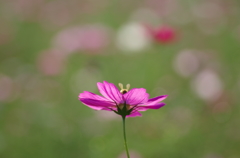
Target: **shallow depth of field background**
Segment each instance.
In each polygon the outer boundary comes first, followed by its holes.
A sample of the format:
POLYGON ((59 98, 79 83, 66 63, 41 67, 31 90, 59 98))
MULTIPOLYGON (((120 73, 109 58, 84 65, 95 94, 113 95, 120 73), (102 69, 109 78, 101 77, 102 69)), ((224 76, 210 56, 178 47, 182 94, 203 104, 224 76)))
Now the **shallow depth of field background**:
POLYGON ((49 0, 0 0, 0 158, 125 158, 121 117, 112 112, 95 111, 82 104, 78 99, 79 92, 89 91, 99 94, 96 84, 105 80, 116 85, 120 82, 124 84, 130 83, 132 88, 146 88, 151 97, 166 94, 170 96, 164 101, 167 105, 158 110, 150 110, 142 112, 143 116, 127 119, 126 123, 128 143, 132 158, 240 158, 240 117, 239 113, 240 89, 240 5, 237 0, 154 0, 49 0), (162 27, 170 29, 170 40, 154 38, 149 30, 159 31, 162 27))

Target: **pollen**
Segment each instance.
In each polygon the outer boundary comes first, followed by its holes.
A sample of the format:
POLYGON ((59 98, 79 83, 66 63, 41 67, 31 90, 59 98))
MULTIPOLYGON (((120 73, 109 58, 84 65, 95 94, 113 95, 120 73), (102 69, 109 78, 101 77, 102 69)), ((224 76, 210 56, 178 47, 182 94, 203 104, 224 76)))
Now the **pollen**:
POLYGON ((126 85, 126 89, 123 88, 123 84, 121 83, 118 84, 120 88, 120 92, 123 94, 127 93, 128 92, 130 88, 130 84, 128 84, 126 85))

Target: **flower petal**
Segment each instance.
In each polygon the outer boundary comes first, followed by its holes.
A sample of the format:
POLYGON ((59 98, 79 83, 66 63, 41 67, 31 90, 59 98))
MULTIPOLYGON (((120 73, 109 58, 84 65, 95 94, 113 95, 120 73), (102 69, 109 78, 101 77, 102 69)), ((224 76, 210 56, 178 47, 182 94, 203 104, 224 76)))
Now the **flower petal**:
POLYGON ((110 100, 105 98, 94 93, 86 91, 84 91, 84 92, 79 94, 79 98, 84 99, 82 98, 88 99, 92 99, 104 101, 112 101, 110 100))
POLYGON ((146 103, 143 104, 145 105, 154 105, 160 102, 161 101, 162 101, 168 97, 168 95, 161 95, 163 96, 159 96, 154 98, 149 99, 146 103))
POLYGON ((164 106, 166 104, 164 103, 161 103, 153 105, 148 105, 144 106, 144 105, 137 106, 136 110, 141 111, 145 111, 149 109, 158 109, 164 106))
POLYGON ((149 95, 150 94, 146 93, 146 89, 142 88, 134 88, 132 89, 128 92, 124 94, 124 98, 126 102, 126 104, 131 105, 136 105, 144 103, 148 101, 149 95))
POLYGON ((119 90, 114 84, 106 82, 105 80, 103 83, 98 82, 97 85, 100 92, 103 96, 110 100, 112 100, 117 103, 117 104, 122 103, 123 99, 123 97, 119 90))
POLYGON ((132 113, 131 114, 126 116, 127 117, 131 117, 142 116, 142 114, 140 112, 136 111, 132 113))
POLYGON ((112 109, 110 108, 114 106, 116 106, 111 103, 113 102, 106 101, 102 101, 91 99, 81 99, 80 97, 80 101, 82 101, 82 103, 88 106, 93 109, 98 110, 102 110, 106 108, 112 109))
POLYGON ((112 107, 116 105, 115 104, 114 102, 109 100, 105 98, 90 92, 85 91, 85 92, 80 94, 79 96, 79 100, 83 102, 83 104, 87 105, 88 106, 93 109, 98 110, 103 110, 107 108, 107 109, 112 107))

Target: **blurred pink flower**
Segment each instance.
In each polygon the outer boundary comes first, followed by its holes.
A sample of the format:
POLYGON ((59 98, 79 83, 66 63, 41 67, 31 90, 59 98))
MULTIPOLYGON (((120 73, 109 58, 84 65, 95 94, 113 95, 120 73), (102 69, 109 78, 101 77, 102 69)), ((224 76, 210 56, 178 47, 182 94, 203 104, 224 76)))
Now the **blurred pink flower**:
POLYGON ((213 102, 217 100, 221 95, 223 91, 223 84, 219 76, 214 70, 210 69, 206 69, 204 70, 203 70, 195 76, 195 77, 192 83, 192 87, 193 89, 200 98, 208 102, 213 102))
POLYGON ((3 75, 0 74, 0 101, 5 101, 9 99, 10 99, 10 98, 12 95, 14 89, 14 85, 12 79, 7 76, 3 75))
POLYGON ((66 57, 61 51, 53 49, 51 50, 52 49, 41 52, 37 60, 38 60, 37 64, 39 69, 43 74, 53 76, 51 75, 56 75, 60 74, 63 70, 64 69, 65 61, 66 57))
POLYGON ((152 28, 154 27, 148 26, 146 27, 149 34, 152 38, 154 40, 159 43, 165 44, 170 43, 171 43, 176 40, 177 35, 176 34, 176 30, 173 28, 169 26, 164 25, 166 26, 161 26, 157 28, 152 28))
POLYGON ((189 77, 195 73, 196 73, 200 66, 200 59, 198 55, 198 51, 196 50, 187 49, 180 51, 177 55, 174 61, 173 65, 176 72, 180 75, 184 77, 189 77))
POLYGON ((88 51, 93 52, 95 53, 100 51, 108 45, 109 41, 109 31, 106 27, 97 25, 87 25, 85 26, 79 26, 67 28, 56 35, 53 40, 53 47, 61 50, 67 53, 72 53, 76 51, 88 51))

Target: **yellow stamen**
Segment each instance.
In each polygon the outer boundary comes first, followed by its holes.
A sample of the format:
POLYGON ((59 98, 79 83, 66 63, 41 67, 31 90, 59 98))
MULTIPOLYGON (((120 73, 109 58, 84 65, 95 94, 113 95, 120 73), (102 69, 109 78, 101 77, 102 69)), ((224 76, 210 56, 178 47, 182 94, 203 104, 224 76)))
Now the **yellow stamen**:
POLYGON ((130 84, 128 84, 126 85, 126 89, 123 88, 123 84, 121 83, 118 84, 120 88, 120 92, 123 94, 127 93, 128 92, 130 88, 130 84))

